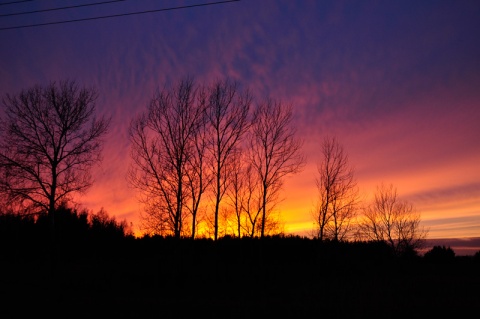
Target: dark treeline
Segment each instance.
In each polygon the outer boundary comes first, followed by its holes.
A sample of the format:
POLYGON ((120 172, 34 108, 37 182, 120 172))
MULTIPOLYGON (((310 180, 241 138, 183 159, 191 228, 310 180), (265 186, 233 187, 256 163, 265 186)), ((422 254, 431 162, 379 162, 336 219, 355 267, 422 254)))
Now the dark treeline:
MULTIPOLYGON (((217 252, 225 248, 224 254, 242 255, 253 248, 262 250, 262 258, 268 258, 268 255, 288 255, 308 251, 304 257, 308 259, 313 252, 330 256, 345 256, 358 259, 372 258, 379 259, 425 259, 429 261, 447 261, 455 258, 455 253, 450 247, 436 246, 422 256, 413 248, 400 255, 396 254, 393 248, 384 241, 337 241, 283 234, 267 236, 263 239, 256 237, 247 236, 240 238, 228 235, 220 238, 218 245, 210 238, 198 238, 194 240, 187 238, 178 239, 172 236, 150 235, 144 235, 140 237, 134 237, 131 228, 126 221, 118 221, 103 210, 96 213, 63 205, 55 211, 56 224, 54 245, 69 245, 73 249, 90 249, 92 253, 102 243, 109 243, 111 248, 119 248, 119 257, 133 253, 151 255, 156 251, 160 252, 168 250, 183 252, 193 250, 199 247, 217 252)), ((47 250, 52 245, 51 236, 47 214, 29 215, 10 213, 2 213, 0 217, 0 239, 5 256, 8 251, 16 253, 20 249, 39 251, 42 246, 47 250)), ((479 251, 473 258, 480 257, 479 251)), ((250 259, 254 256, 244 256, 250 259)))
POLYGON ((422 256, 414 253, 398 256, 386 242, 323 241, 303 237, 282 235, 251 238, 222 237, 217 240, 153 236, 133 237, 125 223, 119 222, 103 213, 93 214, 64 206, 57 220, 55 250, 50 249, 48 221, 43 217, 34 218, 9 214, 1 215, 1 268, 0 276, 2 305, 0 315, 15 316, 41 313, 71 317, 93 316, 183 318, 191 316, 226 318, 291 317, 302 318, 327 314, 339 318, 356 315, 362 317, 402 317, 414 314, 436 314, 459 315, 478 310, 480 252, 473 256, 456 256, 449 247, 437 246, 422 256))

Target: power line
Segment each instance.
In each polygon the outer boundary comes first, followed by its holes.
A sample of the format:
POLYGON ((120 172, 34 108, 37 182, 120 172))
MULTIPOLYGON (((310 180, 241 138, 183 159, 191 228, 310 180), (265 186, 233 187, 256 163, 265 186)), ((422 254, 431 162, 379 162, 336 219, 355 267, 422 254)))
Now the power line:
MULTIPOLYGON (((54 8, 39 10, 32 11, 20 12, 5 14, 0 15, 0 17, 23 15, 36 13, 47 12, 52 11, 69 9, 76 8, 91 6, 111 3, 118 2, 127 1, 125 0, 111 0, 109 1, 97 2, 93 3, 78 5, 62 7, 54 8)), ((28 1, 33 1, 31 0, 25 0, 28 1)))
MULTIPOLYGON (((35 24, 0 28, 0 31, 8 30, 25 28, 42 26, 60 24, 75 22, 95 20, 110 18, 142 14, 158 12, 162 11, 166 11, 191 8, 205 6, 221 4, 241 1, 239 0, 224 0, 226 1, 221 1, 199 4, 191 5, 165 8, 152 10, 132 12, 120 14, 109 15, 94 17, 78 19, 67 20, 51 22, 35 24)), ((32 0, 25 0, 30 1, 32 0)))
POLYGON ((0 6, 5 5, 16 4, 24 2, 29 2, 34 0, 21 0, 19 1, 13 1, 4 3, 0 3, 0 6))

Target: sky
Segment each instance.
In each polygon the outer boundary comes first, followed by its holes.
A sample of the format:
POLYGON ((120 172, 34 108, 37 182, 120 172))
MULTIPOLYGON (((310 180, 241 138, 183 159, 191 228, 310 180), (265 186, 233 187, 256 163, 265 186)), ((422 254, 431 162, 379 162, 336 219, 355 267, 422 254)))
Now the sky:
POLYGON ((280 209, 287 233, 306 235, 313 229, 312 209, 316 193, 315 178, 321 141, 327 135, 334 135, 344 148, 353 166, 362 198, 368 201, 380 183, 394 184, 400 198, 411 202, 421 214, 422 223, 431 239, 480 237, 480 1, 317 1, 249 0, 218 2, 205 0, 185 1, 120 1, 77 7, 102 1, 26 1, 15 3, 9 0, 0 0, 0 96, 34 86, 69 79, 98 90, 97 110, 100 115, 112 116, 111 129, 105 140, 102 163, 94 169, 95 184, 85 195, 77 198, 79 204, 95 212, 103 207, 108 213, 137 227, 141 208, 134 189, 129 188, 125 177, 130 161, 127 129, 131 119, 144 110, 157 89, 190 75, 202 84, 226 78, 237 81, 242 88, 247 88, 258 98, 270 97, 293 106, 295 127, 304 142, 303 149, 307 162, 303 172, 286 178, 280 209), (12 14, 49 9, 48 11, 17 15, 12 14), (78 6, 71 9, 49 10, 67 6, 78 6))

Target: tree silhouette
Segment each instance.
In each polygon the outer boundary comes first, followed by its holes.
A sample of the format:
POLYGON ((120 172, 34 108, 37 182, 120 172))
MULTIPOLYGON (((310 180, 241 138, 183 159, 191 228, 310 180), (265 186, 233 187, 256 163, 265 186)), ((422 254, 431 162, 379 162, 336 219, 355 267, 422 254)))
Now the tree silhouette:
POLYGON ((151 101, 147 111, 131 121, 129 132, 131 144, 131 155, 133 162, 127 176, 129 183, 142 192, 142 200, 145 205, 144 228, 154 234, 170 234, 177 238, 182 236, 188 203, 191 199, 192 205, 189 209, 195 217, 201 195, 205 189, 202 179, 203 175, 202 166, 196 165, 203 165, 202 159, 204 146, 203 125, 205 101, 204 95, 198 93, 193 80, 188 78, 180 81, 170 88, 165 88, 157 93, 151 101))
POLYGON ((57 83, 53 82, 43 87, 38 85, 13 95, 7 94, 2 101, 5 108, 5 116, 0 123, 0 192, 10 201, 26 207, 35 212, 47 211, 53 235, 55 209, 70 198, 72 194, 85 192, 92 184, 91 167, 101 160, 102 139, 107 132, 110 120, 104 117, 97 118, 95 114, 98 94, 94 88, 81 87, 74 81, 67 80, 57 83))
POLYGON ((453 261, 455 258, 455 253, 451 247, 441 246, 434 246, 433 248, 428 251, 424 254, 424 258, 429 261, 438 262, 446 262, 453 261))
POLYGON ((245 217, 244 212, 245 202, 247 202, 246 193, 245 191, 247 182, 245 173, 246 169, 243 164, 243 155, 240 151, 233 162, 231 170, 231 182, 228 188, 226 193, 229 200, 230 205, 234 215, 235 223, 234 229, 234 233, 237 237, 241 237, 243 234, 243 221, 245 217))
MULTIPOLYGON (((206 126, 205 117, 203 113, 200 123, 201 122, 193 136, 194 142, 194 146, 192 152, 188 158, 188 165, 187 173, 188 187, 190 194, 191 205, 186 205, 192 217, 191 224, 191 238, 194 239, 197 231, 197 226, 199 223, 198 216, 200 212, 200 206, 201 200, 204 194, 211 185, 213 176, 207 166, 209 158, 206 149, 208 141, 208 130, 206 126)), ((207 90, 204 88, 199 89, 198 95, 199 102, 203 111, 205 110, 207 94, 207 90)))
POLYGON ((321 240, 329 239, 337 241, 345 238, 352 230, 351 223, 356 214, 356 208, 358 201, 358 190, 356 182, 354 178, 354 169, 350 166, 347 155, 337 139, 333 137, 325 137, 321 146, 322 158, 317 165, 318 174, 316 181, 318 195, 316 207, 313 213, 317 232, 316 236, 321 240))
POLYGON ((215 82, 209 89, 209 96, 206 111, 206 117, 209 133, 207 148, 211 157, 211 170, 213 175, 212 190, 215 198, 214 217, 214 239, 217 240, 218 236, 220 204, 225 193, 228 187, 229 177, 227 169, 233 160, 235 153, 239 147, 242 138, 249 127, 248 115, 249 115, 252 99, 248 92, 239 92, 236 83, 232 82, 228 80, 215 82))
MULTIPOLYGON (((261 236, 262 213, 263 201, 261 182, 251 162, 247 149, 245 152, 240 152, 236 153, 235 161, 231 167, 229 186, 226 193, 230 205, 229 216, 232 224, 233 234, 238 237, 248 236, 249 237, 261 236)), ((278 214, 268 208, 264 222, 265 225, 264 230, 265 235, 272 235, 282 233, 283 229, 283 225, 280 220, 278 214)))
POLYGON ((237 152, 235 159, 231 168, 231 181, 227 190, 227 194, 234 217, 235 221, 235 233, 237 237, 241 237, 245 235, 252 237, 258 233, 258 225, 261 212, 261 195, 259 190, 260 186, 256 181, 256 177, 246 152, 237 152))
POLYGON ((253 114, 253 122, 249 137, 250 145, 250 156, 253 169, 257 176, 260 186, 261 198, 260 202, 261 212, 261 228, 260 237, 264 238, 268 211, 276 202, 278 193, 283 184, 283 179, 285 176, 299 172, 302 168, 304 164, 304 158, 300 151, 302 143, 295 135, 296 131, 292 124, 292 107, 270 99, 268 99, 258 105, 253 114))
POLYGON ((428 232, 420 224, 420 215, 411 203, 398 199, 397 189, 391 184, 388 186, 382 183, 377 188, 373 202, 368 206, 363 209, 363 215, 359 224, 359 236, 364 239, 378 241, 386 241, 397 255, 401 255, 422 247, 428 232))

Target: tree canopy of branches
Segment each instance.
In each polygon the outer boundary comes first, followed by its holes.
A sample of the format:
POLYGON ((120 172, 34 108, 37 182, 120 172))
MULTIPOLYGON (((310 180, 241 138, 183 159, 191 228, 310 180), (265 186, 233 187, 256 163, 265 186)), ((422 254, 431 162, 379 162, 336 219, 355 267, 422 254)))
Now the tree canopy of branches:
POLYGON ((209 133, 209 137, 207 147, 211 161, 211 171, 213 175, 212 190, 215 198, 214 217, 214 240, 218 238, 220 204, 225 193, 228 187, 229 177, 229 166, 232 165, 236 153, 240 147, 240 143, 242 138, 249 128, 249 116, 252 100, 252 98, 247 91, 243 92, 239 91, 236 83, 226 80, 224 81, 218 81, 209 88, 208 102, 206 110, 206 117, 209 133))
POLYGON ((345 239, 352 230, 352 222, 356 214, 356 208, 358 201, 358 191, 357 184, 354 178, 354 169, 349 164, 348 157, 343 148, 335 137, 325 137, 321 146, 322 156, 321 160, 317 165, 318 175, 316 179, 316 184, 318 192, 317 204, 313 213, 316 227, 317 227, 317 237, 321 240, 328 239, 337 241, 345 239))
MULTIPOLYGON (((185 79, 180 81, 171 88, 165 88, 157 93, 151 101, 147 111, 142 114, 131 122, 129 133, 131 144, 131 156, 133 161, 128 174, 128 181, 136 188, 142 192, 142 200, 145 205, 144 227, 148 232, 153 234, 172 235, 178 238, 182 235, 187 212, 191 212, 194 218, 198 209, 198 204, 207 184, 204 180, 203 159, 205 142, 203 133, 205 106, 205 96, 201 90, 196 87, 192 79, 185 79)), ((192 238, 195 233, 195 218, 192 219, 192 238)))
MULTIPOLYGON (((247 151, 237 154, 235 162, 231 170, 231 178, 227 192, 227 196, 229 200, 234 221, 233 232, 237 237, 250 237, 261 236, 262 227, 258 226, 262 224, 262 209, 263 205, 262 184, 251 162, 250 154, 247 151)), ((277 215, 268 210, 264 222, 265 225, 264 230, 264 235, 276 235, 282 233, 282 224, 277 215)), ((272 203, 271 207, 277 203, 272 203)))
POLYGON ((278 193, 283 184, 283 179, 285 176, 299 172, 303 167, 305 161, 301 151, 302 142, 295 135, 296 129, 292 124, 292 107, 270 99, 268 99, 256 107, 254 113, 252 127, 249 138, 251 162, 253 169, 257 176, 260 187, 261 199, 260 198, 261 220, 261 228, 260 237, 264 238, 268 210, 274 206, 278 198, 278 193))
POLYGON ((267 100, 252 111, 253 99, 248 90, 240 91, 236 83, 229 80, 217 81, 209 85, 198 85, 191 79, 180 80, 174 87, 164 89, 153 98, 147 110, 131 122, 129 131, 132 162, 127 178, 130 184, 141 192, 141 200, 145 205, 142 230, 151 235, 170 235, 184 238, 188 233, 194 238, 197 225, 202 222, 201 235, 211 236, 215 240, 224 235, 248 236, 252 237, 275 233, 280 227, 280 219, 270 215, 285 176, 297 172, 303 167, 304 159, 300 151, 302 144, 295 136, 295 130, 292 124, 292 109, 272 100, 267 100), (199 211, 204 218, 199 222, 196 217, 199 211), (191 221, 191 228, 185 227, 187 220, 191 221))
POLYGON ((2 100, 4 107, 4 117, 0 123, 0 191, 10 202, 34 211, 47 211, 53 228, 54 222, 54 211, 63 202, 69 199, 74 192, 84 192, 92 185, 93 181, 90 171, 93 165, 101 160, 102 139, 107 132, 110 120, 104 117, 99 118, 95 117, 97 93, 95 89, 81 87, 74 81, 67 80, 57 83, 53 82, 45 86, 36 86, 12 95, 7 94, 2 100))
POLYGON ((252 192, 248 191, 250 172, 244 164, 244 155, 240 152, 236 157, 236 158, 231 167, 231 181, 226 193, 232 210, 234 214, 235 223, 234 227, 234 234, 238 237, 242 237, 245 231, 244 226, 246 217, 244 213, 249 202, 252 192))
POLYGON ((428 231, 421 227, 420 222, 421 222, 420 215, 411 203, 398 199, 397 190, 392 184, 388 186, 382 183, 377 189, 373 202, 364 209, 362 218, 359 225, 361 239, 377 241, 384 241, 389 244, 396 254, 401 255, 422 247, 426 238, 428 231))

